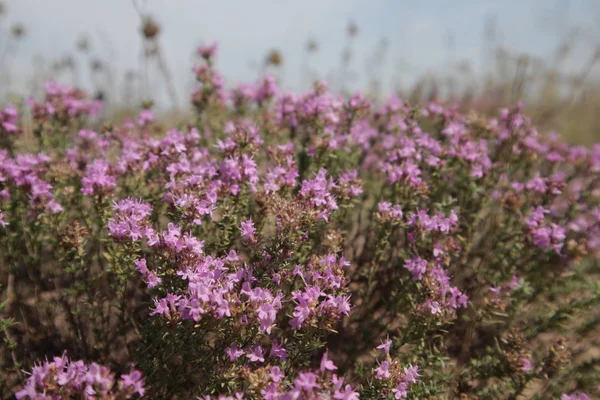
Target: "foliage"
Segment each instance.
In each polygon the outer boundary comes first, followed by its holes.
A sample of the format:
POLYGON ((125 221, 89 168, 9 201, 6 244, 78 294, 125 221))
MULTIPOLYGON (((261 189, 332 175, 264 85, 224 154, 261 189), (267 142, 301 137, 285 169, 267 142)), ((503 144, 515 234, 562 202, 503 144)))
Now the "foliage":
POLYGON ((44 99, 8 106, 0 113, 2 148, 0 152, 0 283, 4 291, 0 309, 2 387, 5 396, 17 392, 20 398, 59 398, 64 397, 123 398, 135 395, 162 398, 358 399, 442 398, 515 399, 519 397, 582 399, 599 383, 598 357, 587 357, 598 329, 600 230, 600 147, 568 146, 556 136, 540 134, 518 105, 490 119, 437 104, 415 107, 395 96, 378 106, 359 93, 347 99, 330 93, 322 82, 305 94, 281 93, 273 77, 228 91, 214 64, 217 46, 198 49, 204 62, 195 69, 198 85, 191 95, 196 117, 191 123, 162 132, 148 103, 135 120, 119 125, 93 123, 99 104, 72 88, 48 83, 44 99), (34 143, 21 131, 28 118, 33 123, 34 143))

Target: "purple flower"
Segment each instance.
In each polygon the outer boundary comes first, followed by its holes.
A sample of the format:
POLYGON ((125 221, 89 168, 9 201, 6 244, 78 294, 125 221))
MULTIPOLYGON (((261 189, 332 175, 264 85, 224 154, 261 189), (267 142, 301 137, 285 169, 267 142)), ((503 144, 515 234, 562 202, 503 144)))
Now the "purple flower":
POLYGON ((426 306, 430 309, 431 313, 431 314, 436 315, 441 313, 442 311, 442 309, 440 303, 437 301, 432 301, 431 299, 427 299, 425 302, 425 306, 426 306))
POLYGON ((319 385, 317 382, 317 375, 311 372, 301 372, 298 377, 294 381, 295 386, 300 389, 304 390, 306 392, 311 393, 315 389, 319 387, 319 385))
POLYGON ((418 377, 420 376, 419 371, 419 367, 417 366, 412 366, 410 363, 409 366, 403 369, 405 381, 411 383, 417 383, 418 381, 418 377))
POLYGON ((339 389, 336 390, 334 394, 334 399, 349 400, 359 400, 360 397, 358 392, 354 391, 350 384, 346 384, 343 390, 339 389))
POLYGON ((244 350, 239 349, 236 343, 233 343, 230 348, 225 349, 225 353, 229 356, 229 360, 232 362, 239 358, 240 357, 244 354, 244 350))
POLYGON ((207 44, 204 44, 198 47, 197 51, 200 56, 205 59, 210 59, 216 56, 218 48, 218 43, 215 41, 210 44, 206 45, 207 44))
POLYGON ((160 285, 162 282, 162 278, 159 277, 154 273, 150 271, 145 275, 145 280, 148 287, 149 288, 153 288, 160 285))
POLYGON ((252 220, 253 219, 246 219, 248 220, 242 222, 239 229, 240 229, 241 235, 242 237, 247 238, 251 240, 254 240, 254 234, 256 231, 254 224, 252 220))
POLYGON ((384 361, 379 364, 379 366, 375 369, 376 377, 379 379, 386 379, 390 377, 390 374, 389 369, 390 365, 388 361, 384 361))
POLYGON ((26 381, 24 387, 15 394, 17 399, 27 398, 34 399, 85 398, 129 398, 131 394, 136 393, 143 397, 145 390, 141 372, 134 369, 127 375, 122 375, 119 385, 115 385, 114 376, 108 368, 94 363, 87 365, 82 361, 71 361, 64 355, 60 357, 55 357, 52 362, 46 361, 41 364, 34 366, 29 377, 26 381), (51 381, 52 385, 48 385, 51 381))
POLYGON ((391 390, 394 394, 394 398, 397 399, 402 399, 407 397, 408 395, 408 387, 407 383, 403 382, 399 382, 396 386, 396 387, 391 390))
POLYGON ((592 399, 587 393, 581 392, 575 392, 570 394, 564 393, 561 396, 561 400, 592 400, 592 399))
POLYGON ((421 280, 427 269, 427 261, 417 256, 418 257, 411 258, 406 260, 404 266, 407 270, 411 272, 414 280, 421 280))
POLYGON ((391 345, 392 345, 392 340, 388 339, 390 338, 388 336, 384 342, 382 339, 382 344, 377 346, 376 348, 378 349, 382 349, 385 353, 385 354, 389 354, 391 345))
MULTIPOLYGON (((258 308, 257 313, 260 324, 260 330, 270 334, 272 326, 275 321, 278 309, 282 306, 280 304, 276 304, 275 306, 271 303, 265 302, 258 308)), ((278 301, 275 302, 278 303, 278 301)))
MULTIPOLYGON (((148 204, 136 199, 128 198, 115 202, 112 208, 115 212, 112 220, 108 222, 107 226, 110 234, 113 238, 118 239, 128 238, 133 241, 139 240, 146 237, 150 242, 156 234, 154 230, 150 227, 150 222, 149 217, 152 211, 152 207, 148 204)), ((136 263, 136 267, 144 269, 145 265, 145 260, 143 266, 136 263)), ((148 272, 144 272, 143 276, 148 272)))
POLYGON ((285 376, 281 371, 281 369, 277 366, 273 366, 270 371, 269 375, 274 382, 278 382, 282 380, 285 376))
POLYGON ((321 372, 325 372, 327 370, 334 371, 332 370, 337 370, 337 366, 330 360, 328 358, 328 351, 325 351, 322 357, 320 364, 320 370, 321 372))
POLYGON ((95 159, 86 169, 86 174, 82 179, 83 186, 81 190, 85 195, 92 195, 106 192, 116 186, 115 177, 109 173, 110 166, 106 160, 100 159, 95 159))
POLYGON ((261 346, 257 344, 257 345, 251 347, 249 351, 247 352, 246 357, 252 362, 260 362, 260 363, 264 362, 264 352, 261 346))
POLYGON ((282 346, 281 346, 277 340, 273 340, 271 343, 271 349, 269 355, 273 357, 276 357, 282 360, 286 360, 288 357, 286 349, 282 346))
POLYGON ((533 364, 530 359, 526 357, 523 357, 520 359, 521 363, 521 368, 523 372, 529 372, 533 371, 534 367, 533 364))
POLYGON ((3 227, 5 227, 9 225, 8 222, 5 221, 5 214, 2 212, 0 212, 0 225, 3 227))
POLYGON ((149 109, 143 109, 138 116, 138 118, 137 122, 139 126, 143 127, 147 126, 150 122, 154 121, 156 117, 155 116, 153 112, 149 109))
POLYGON ((515 273, 512 278, 510 284, 509 282, 509 287, 514 290, 516 290, 522 287, 522 286, 517 275, 515 273))
POLYGON ((489 289, 492 294, 496 297, 500 296, 502 289, 502 287, 490 287, 489 289))
POLYGON ((144 386, 144 382, 142 378, 142 374, 140 371, 133 369, 129 374, 125 375, 121 375, 121 379, 123 380, 123 386, 126 388, 132 388, 134 392, 139 394, 140 396, 144 396, 145 391, 144 386))
POLYGON ((389 202, 382 202, 378 203, 378 211, 381 213, 389 213, 391 210, 392 204, 389 202))

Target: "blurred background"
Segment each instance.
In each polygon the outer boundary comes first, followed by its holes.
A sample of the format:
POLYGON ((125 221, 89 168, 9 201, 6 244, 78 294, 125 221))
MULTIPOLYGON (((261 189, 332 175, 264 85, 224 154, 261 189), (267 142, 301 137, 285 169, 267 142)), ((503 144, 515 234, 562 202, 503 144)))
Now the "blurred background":
POLYGON ((463 109, 474 109, 482 113, 496 113, 498 108, 524 101, 527 111, 543 129, 557 130, 574 143, 591 143, 600 135, 600 0, 426 0, 255 0, 251 1, 149 0, 0 0, 0 97, 5 101, 41 93, 43 81, 53 80, 77 86, 105 101, 111 113, 126 115, 146 99, 153 99, 161 113, 184 114, 189 110, 189 93, 194 86, 192 66, 198 62, 197 46, 217 41, 219 45, 217 65, 231 88, 241 82, 253 82, 265 74, 275 75, 284 90, 300 91, 309 89, 315 80, 327 80, 331 90, 345 95, 361 90, 379 100, 394 92, 414 103, 437 101, 456 104, 463 109))

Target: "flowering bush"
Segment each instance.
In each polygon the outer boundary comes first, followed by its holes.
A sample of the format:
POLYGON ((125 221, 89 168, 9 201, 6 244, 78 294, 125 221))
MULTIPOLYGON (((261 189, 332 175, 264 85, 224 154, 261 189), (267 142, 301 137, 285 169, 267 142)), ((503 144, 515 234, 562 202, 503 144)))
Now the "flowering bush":
POLYGON ((110 389, 114 386, 113 377, 108 368, 93 363, 87 367, 83 361, 71 362, 64 356, 56 357, 53 361, 34 367, 23 389, 16 393, 16 398, 55 398, 60 399, 75 396, 89 398, 115 398, 124 399, 131 398, 132 394, 137 393, 143 397, 145 390, 140 371, 134 370, 129 374, 121 376, 116 393, 112 393, 110 389))
POLYGON ((0 281, 3 290, 0 327, 5 342, 0 355, 0 391, 22 398, 116 398, 287 399, 520 398, 590 398, 600 380, 597 340, 600 290, 596 281, 600 251, 600 148, 571 147, 556 136, 539 134, 518 105, 492 118, 463 114, 435 103, 416 108, 395 97, 378 106, 359 93, 347 100, 329 93, 322 82, 306 94, 283 93, 272 77, 228 91, 215 66, 216 44, 198 49, 203 61, 194 71, 199 82, 191 97, 196 120, 162 133, 150 108, 144 108, 136 119, 117 126, 92 119, 99 106, 75 89, 49 84, 45 99, 7 106, 0 113, 0 281), (29 115, 34 120, 31 139, 24 128, 29 115))

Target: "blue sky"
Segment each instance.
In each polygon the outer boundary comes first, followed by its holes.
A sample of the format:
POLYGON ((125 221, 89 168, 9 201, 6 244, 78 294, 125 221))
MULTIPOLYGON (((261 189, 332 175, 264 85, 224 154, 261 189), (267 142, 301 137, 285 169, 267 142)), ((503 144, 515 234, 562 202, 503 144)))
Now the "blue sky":
MULTIPOLYGON (((565 64, 565 68, 575 70, 583 64, 592 51, 592 40, 600 37, 600 31, 594 24, 600 17, 600 4, 595 0, 500 1, 486 0, 242 0, 146 0, 144 9, 157 17, 164 29, 160 39, 169 67, 175 78, 179 97, 183 98, 185 86, 189 84, 193 49, 203 41, 217 40, 220 45, 219 67, 230 85, 242 81, 255 81, 258 71, 250 66, 259 62, 270 48, 277 48, 283 51, 285 67, 281 77, 286 88, 297 90, 306 86, 302 65, 307 40, 313 38, 319 43, 319 50, 309 61, 312 70, 324 78, 334 78, 345 38, 345 30, 349 20, 355 21, 360 30, 353 46, 355 56, 353 67, 359 78, 353 84, 357 87, 365 86, 367 61, 383 37, 387 38, 389 45, 384 66, 378 73, 386 86, 399 79, 407 86, 424 73, 448 72, 450 60, 468 59, 478 72, 486 63, 482 40, 486 20, 493 15, 497 22, 501 42, 512 50, 530 53, 540 57, 549 57, 572 26, 582 27, 583 36, 577 38, 578 45, 565 64), (454 53, 448 50, 449 36, 454 44, 454 53)), ((10 65, 23 79, 42 69, 40 62, 32 63, 35 54, 47 61, 73 52, 75 39, 84 32, 89 35, 95 53, 111 62, 111 67, 120 77, 126 69, 139 70, 141 45, 139 34, 139 19, 130 0, 5 0, 7 13, 2 22, 4 30, 12 22, 23 22, 28 32, 10 65)))

